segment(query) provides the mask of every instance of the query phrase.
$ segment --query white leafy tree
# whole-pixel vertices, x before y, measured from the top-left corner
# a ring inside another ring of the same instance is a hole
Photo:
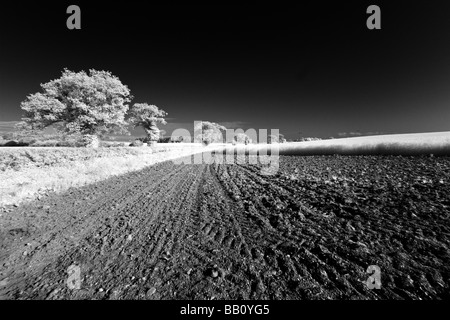
[[[112,133],[128,133],[126,126],[125,116],[129,108],[128,104],[132,98],[130,91],[118,78],[107,71],[99,71],[92,69],[87,74],[85,71],[75,72],[65,69],[60,78],[41,85],[43,92],[29,95],[26,100],[21,103],[21,109],[26,112],[18,126],[20,130],[41,130],[51,125],[55,125],[55,129],[67,134],[80,134],[86,136],[91,136],[94,141],[96,137]]]
[[[147,140],[152,142],[156,142],[160,139],[161,131],[157,125],[158,123],[163,124],[167,124],[164,118],[168,114],[163,110],[154,105],[150,105],[146,103],[135,103],[130,110],[130,118],[127,120],[136,127],[142,127],[145,131],[147,135]]]
[[[224,133],[227,129],[225,127],[216,123],[205,121],[196,123],[194,129],[196,134],[195,141],[201,141],[204,145],[208,145],[214,142],[223,142]]]
[[[237,144],[246,144],[246,145],[252,142],[252,140],[247,134],[243,133],[237,133],[234,137],[233,142]]]
[[[280,134],[276,135],[272,134],[268,136],[268,141],[266,142],[270,144],[285,143],[286,141],[286,139],[285,139],[283,134]]]

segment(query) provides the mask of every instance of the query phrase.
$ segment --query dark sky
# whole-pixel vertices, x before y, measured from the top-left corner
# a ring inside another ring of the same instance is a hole
[[[306,5],[300,2],[284,6],[254,1],[244,5],[161,5],[146,6],[143,1],[101,2],[46,2],[3,4],[0,10],[0,131],[21,117],[20,103],[29,94],[40,90],[39,84],[59,77],[65,67],[75,71],[94,69],[109,70],[130,88],[136,102],[155,104],[169,113],[168,132],[177,127],[191,129],[194,120],[206,120],[247,129],[278,129],[289,138],[304,136],[328,137],[356,133],[400,133],[450,130],[450,8],[445,1],[398,1],[332,1]],[[82,30],[66,29],[66,9],[72,3],[81,7]],[[371,3],[381,7],[381,30],[368,30],[366,9]]]

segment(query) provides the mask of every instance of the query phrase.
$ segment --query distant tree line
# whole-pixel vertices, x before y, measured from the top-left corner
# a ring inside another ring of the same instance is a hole
[[[158,125],[166,123],[167,112],[154,105],[146,103],[138,103],[130,104],[133,99],[129,88],[110,72],[92,69],[87,72],[83,71],[77,72],[64,69],[60,78],[41,84],[41,92],[28,95],[20,106],[24,113],[22,121],[15,127],[19,129],[15,136],[15,141],[20,136],[20,142],[27,145],[35,143],[42,136],[45,128],[52,127],[58,132],[55,145],[79,145],[97,147],[100,143],[100,138],[106,138],[112,135],[130,135],[128,127],[141,128],[145,131],[146,136],[135,141],[133,145],[151,144],[156,142],[171,143],[192,142],[190,138],[181,136],[169,137],[164,137],[164,131],[159,130]],[[194,128],[194,141],[201,142],[205,145],[216,142],[224,142],[223,138],[227,129],[223,126],[213,122],[203,121],[196,124]],[[244,133],[234,133],[232,144],[248,144],[257,142]],[[264,143],[281,143],[286,142],[283,134],[269,135],[267,141],[260,141]]]

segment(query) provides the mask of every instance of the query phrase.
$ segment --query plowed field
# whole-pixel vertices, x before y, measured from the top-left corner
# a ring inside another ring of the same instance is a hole
[[[257,164],[175,164],[169,161],[135,172],[23,205],[0,217],[0,296],[4,299],[431,299],[450,298],[450,157],[330,156],[291,157],[281,155],[279,172],[271,176],[262,175]],[[370,274],[365,272],[370,265],[378,265],[381,271],[381,289],[369,289],[366,282]],[[71,289],[67,286],[68,268],[74,265],[81,268],[81,289]]]

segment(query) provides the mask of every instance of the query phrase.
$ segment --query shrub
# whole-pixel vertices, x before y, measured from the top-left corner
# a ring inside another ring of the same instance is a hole
[[[122,147],[126,147],[128,144],[124,142],[111,142],[101,141],[100,143],[100,147],[113,148]]]
[[[267,143],[269,144],[272,144],[279,143],[279,137],[276,135],[270,135],[269,134],[268,139]]]
[[[167,142],[174,143],[181,143],[185,141],[185,138],[182,136],[177,136],[179,137],[173,136],[175,137],[169,137]]]
[[[234,137],[233,141],[235,145],[236,144],[246,144],[246,145],[252,142],[252,139],[247,135],[243,133],[237,133]]]
[[[158,143],[168,143],[173,142],[171,139],[171,137],[161,137],[163,138],[159,138]]]
[[[144,143],[140,140],[136,139],[138,140],[133,141],[130,145],[130,147],[140,147],[144,145]]]
[[[24,138],[20,138],[19,141],[20,144],[23,144],[28,146],[31,145],[37,141],[37,139],[30,137],[22,137]]]
[[[75,147],[79,146],[79,145],[78,141],[74,140],[66,140],[64,141],[60,141],[55,145],[58,147]]]
[[[307,141],[305,142],[312,141],[318,141],[322,140],[321,138],[313,137],[304,137],[300,138],[294,141],[300,142],[304,142]]]
[[[9,141],[14,139],[15,138],[14,133],[10,132],[9,132],[7,133],[6,133],[1,136],[2,140]]]
[[[56,140],[47,140],[43,141],[37,140],[31,145],[34,147],[56,147],[60,141]]]
[[[100,142],[97,136],[95,135],[83,135],[78,141],[78,145],[82,147],[98,148],[100,143]]]
[[[206,121],[202,121],[195,124],[194,131],[194,141],[202,142],[206,146],[212,143],[219,142],[223,142],[223,132],[226,132],[226,128],[216,123]]]
[[[285,143],[286,141],[283,134],[277,134],[279,135],[272,134],[268,136],[268,140],[267,143],[270,144]]]
[[[15,147],[15,146],[19,147],[24,146],[28,146],[28,144],[23,143],[16,141],[12,140],[14,141],[9,141],[4,144],[4,146],[9,147]]]

